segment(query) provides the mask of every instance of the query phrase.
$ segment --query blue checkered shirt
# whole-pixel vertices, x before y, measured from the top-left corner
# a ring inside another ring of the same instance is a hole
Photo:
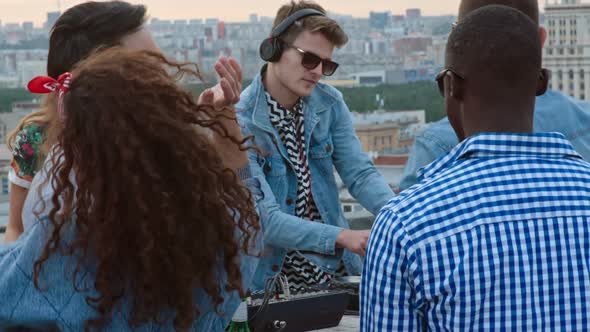
[[[494,330],[531,331],[589,331],[590,324],[590,165],[584,161],[560,133],[537,134],[480,134],[469,138],[445,156],[421,170],[420,182],[389,202],[377,217],[369,242],[365,260],[361,288],[361,331],[416,331],[428,329],[438,331]]]

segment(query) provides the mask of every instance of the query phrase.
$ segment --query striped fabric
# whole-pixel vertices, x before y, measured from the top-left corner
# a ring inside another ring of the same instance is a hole
[[[311,220],[321,220],[321,216],[313,199],[311,191],[311,177],[305,147],[304,122],[303,103],[301,98],[291,111],[286,110],[267,93],[267,101],[269,105],[271,123],[278,130],[281,140],[286,148],[289,158],[294,166],[294,170],[298,180],[298,184],[295,213],[299,217]]]
[[[267,93],[267,100],[271,122],[277,130],[286,149],[290,160],[293,165],[298,182],[295,216],[312,221],[321,221],[321,216],[313,199],[311,191],[311,176],[305,151],[304,119],[303,104],[301,98],[291,111],[287,110]],[[296,250],[290,250],[287,254],[281,271],[287,278],[291,290],[296,291],[303,290],[308,287],[327,282],[332,278]]]
[[[422,181],[401,194],[384,207],[375,222],[365,258],[361,290],[361,331],[417,331],[426,329],[440,331],[490,330],[535,331],[590,331],[590,165],[579,156],[560,133],[540,134],[480,134],[466,140],[445,156],[423,169],[419,175]]]

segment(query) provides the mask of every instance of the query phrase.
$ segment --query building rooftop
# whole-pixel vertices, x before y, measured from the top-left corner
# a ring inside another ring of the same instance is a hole
[[[377,166],[400,166],[405,167],[409,157],[408,155],[381,155],[383,156],[379,156],[375,159],[374,160],[374,164]]]
[[[355,125],[355,129],[357,132],[370,131],[378,130],[387,129],[399,128],[401,126],[396,122],[385,122],[387,123],[373,124],[365,124]]]

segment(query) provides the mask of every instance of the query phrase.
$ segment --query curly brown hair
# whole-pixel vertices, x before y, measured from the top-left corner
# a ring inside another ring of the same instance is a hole
[[[116,48],[100,52],[79,64],[74,72],[70,92],[66,95],[63,129],[58,138],[58,147],[52,150],[53,165],[49,171],[50,183],[54,190],[49,217],[52,230],[41,256],[34,266],[34,279],[37,287],[42,266],[52,254],[61,254],[76,257],[77,265],[73,275],[81,275],[89,266],[95,273],[95,286],[98,297],[87,297],[87,303],[97,310],[98,318],[86,321],[86,330],[108,326],[116,306],[124,299],[131,304],[130,326],[136,327],[152,321],[158,324],[173,321],[176,330],[187,330],[199,316],[199,309],[194,301],[195,289],[201,288],[210,296],[217,310],[224,299],[221,295],[222,288],[228,291],[238,290],[244,297],[239,260],[240,251],[251,252],[252,242],[260,228],[252,197],[231,169],[225,168],[206,131],[213,131],[235,143],[238,151],[244,151],[247,139],[231,138],[216,111],[196,104],[193,96],[179,88],[167,70],[174,69],[177,74],[195,73],[183,65],[170,62],[160,54]],[[220,284],[219,266],[224,268],[228,284]],[[63,230],[74,227],[73,240],[64,238]],[[70,173],[75,174],[75,184],[70,179]]]

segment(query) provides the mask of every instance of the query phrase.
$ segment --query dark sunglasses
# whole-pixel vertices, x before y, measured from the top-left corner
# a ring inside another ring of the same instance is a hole
[[[302,55],[302,59],[301,63],[303,67],[309,70],[315,69],[322,62],[322,71],[323,75],[328,76],[333,75],[338,68],[339,64],[330,60],[320,58],[320,57],[310,52],[305,51],[293,45],[285,43],[288,47],[295,49]]]
[[[439,91],[443,98],[445,97],[444,88],[444,79],[445,77],[449,72],[456,76],[462,80],[466,80],[465,79],[461,74],[459,74],[454,70],[450,68],[445,68],[438,74],[437,74],[435,79],[438,85],[438,87]]]
[[[462,80],[466,80],[465,79],[463,75],[459,74],[454,70],[450,68],[445,68],[438,74],[437,75],[435,79],[438,85],[438,88],[440,93],[443,97],[444,98],[445,97],[444,90],[444,78],[449,72],[456,76]],[[539,75],[539,80],[543,81],[546,77],[547,81],[549,81],[551,76],[551,71],[547,69],[543,68],[542,68]]]

